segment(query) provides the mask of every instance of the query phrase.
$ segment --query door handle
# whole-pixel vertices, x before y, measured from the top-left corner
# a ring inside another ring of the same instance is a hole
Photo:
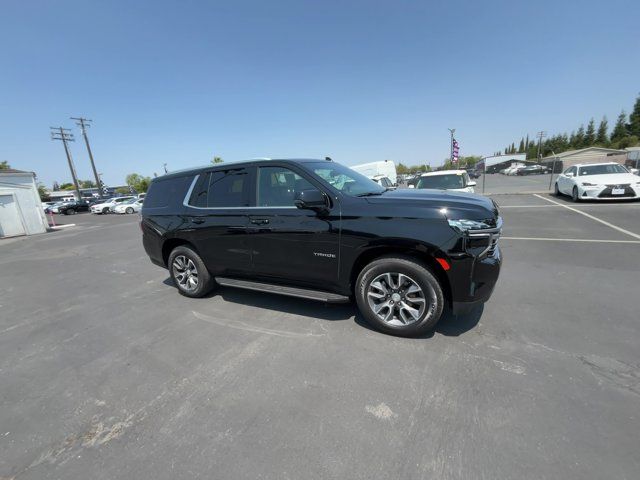
[[[205,222],[205,219],[203,218],[196,217],[191,219],[192,223],[199,224],[201,224]]]
[[[256,225],[264,225],[269,224],[269,219],[250,219],[250,223]]]

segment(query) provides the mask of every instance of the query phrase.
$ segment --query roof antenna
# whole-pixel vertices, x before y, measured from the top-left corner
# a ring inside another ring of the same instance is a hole
[[[325,159],[327,161],[332,161],[332,159],[330,157],[326,156]]]

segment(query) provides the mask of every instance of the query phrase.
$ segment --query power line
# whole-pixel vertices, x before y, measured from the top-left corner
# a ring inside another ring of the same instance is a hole
[[[102,191],[102,187],[100,179],[97,171],[86,131],[87,128],[91,126],[92,120],[81,117],[69,117],[73,120],[76,120],[76,124],[80,126],[82,134],[84,138],[94,176],[96,182],[96,186],[99,190],[101,195]]]
[[[62,127],[50,127],[51,131],[51,140],[57,140],[62,141],[64,147],[68,162],[73,181],[78,198],[80,201],[82,198],[75,169],[70,152],[69,148],[67,143],[75,141],[74,137],[70,130]]]

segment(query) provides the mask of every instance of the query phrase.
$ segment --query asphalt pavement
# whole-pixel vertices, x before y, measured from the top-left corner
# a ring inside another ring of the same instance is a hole
[[[164,270],[151,264],[142,249],[137,216],[94,216],[87,214],[59,219],[77,226],[43,235],[0,241],[0,479],[166,479],[205,478],[228,479],[531,479],[638,478],[640,474],[640,310],[638,300],[640,276],[640,204],[575,204],[546,195],[495,196],[506,222],[501,247],[506,261],[495,293],[483,309],[465,316],[447,316],[432,335],[414,339],[394,338],[369,329],[351,305],[327,305],[275,295],[224,288],[204,300],[179,296]]]

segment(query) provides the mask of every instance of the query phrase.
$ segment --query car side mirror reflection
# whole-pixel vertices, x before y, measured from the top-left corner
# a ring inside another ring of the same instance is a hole
[[[294,204],[298,209],[307,209],[319,211],[326,210],[328,205],[326,196],[319,190],[315,189],[309,189],[296,192]]]
[[[571,172],[569,172],[564,175],[568,177],[572,177],[575,175]]]

